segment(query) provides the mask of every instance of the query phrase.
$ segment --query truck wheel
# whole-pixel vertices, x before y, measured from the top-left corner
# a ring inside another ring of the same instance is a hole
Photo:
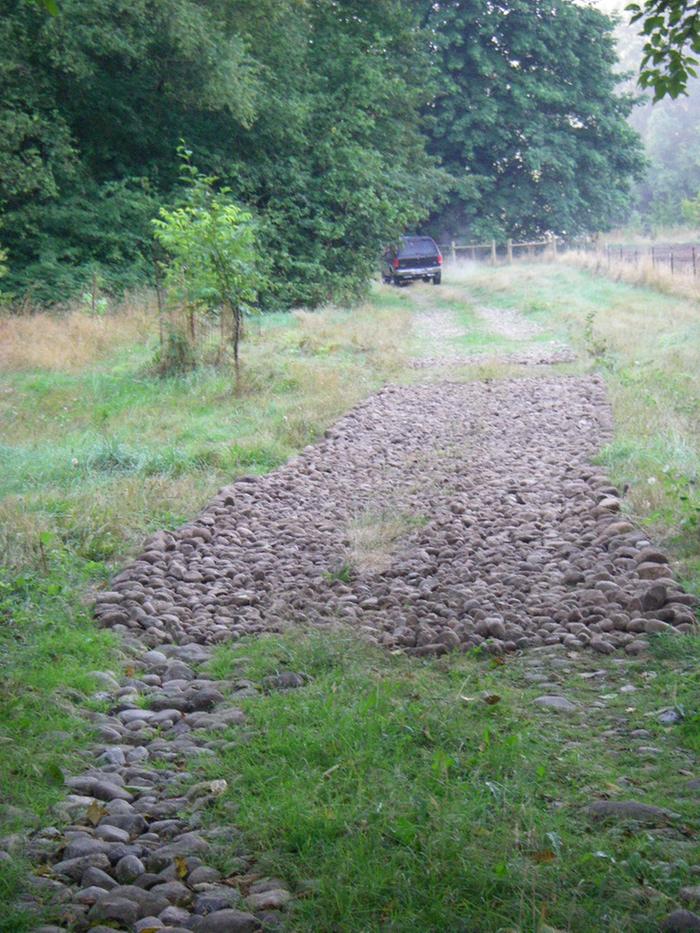
[[[439,272],[433,276],[433,285],[437,285],[441,284],[441,272]]]

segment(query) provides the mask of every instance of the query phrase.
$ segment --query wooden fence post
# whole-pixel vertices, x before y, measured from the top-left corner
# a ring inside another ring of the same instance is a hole
[[[491,244],[491,264],[495,266],[497,257],[496,250],[496,243],[495,239],[492,239]]]
[[[513,246],[511,238],[508,238],[506,243],[507,251],[507,260],[508,264],[512,264],[513,260],[513,251],[512,246]]]
[[[454,240],[452,240],[450,245],[450,249],[451,259],[452,263],[456,263],[457,258],[456,245]]]
[[[475,260],[475,248],[474,246],[470,246],[470,257],[472,261]]]
[[[557,257],[557,238],[555,235],[552,240],[552,255],[555,260]]]
[[[696,251],[696,248],[694,245],[692,248],[692,258],[693,272],[693,276],[696,277],[697,275]]]

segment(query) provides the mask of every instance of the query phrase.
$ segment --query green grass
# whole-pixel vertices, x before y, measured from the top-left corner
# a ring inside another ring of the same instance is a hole
[[[648,715],[676,695],[681,657],[670,644],[671,656],[621,667],[608,660],[596,665],[608,671],[605,681],[577,677],[591,667],[589,655],[569,659],[565,694],[582,705],[578,713],[566,715],[540,710],[532,701],[542,690],[526,682],[528,657],[501,664],[476,656],[453,655],[436,662],[414,662],[362,644],[352,633],[328,632],[263,638],[220,650],[211,668],[215,676],[257,679],[280,670],[303,672],[310,678],[306,687],[244,702],[249,719],[245,740],[203,767],[207,777],[228,779],[230,790],[210,818],[215,826],[232,812],[252,851],[263,856],[256,868],[286,878],[296,889],[316,892],[296,903],[290,925],[294,931],[389,930],[539,931],[543,925],[578,931],[652,931],[681,884],[688,883],[697,848],[683,832],[631,831],[630,825],[590,823],[581,808],[600,795],[663,805],[681,814],[687,831],[700,829],[694,802],[683,795],[677,770],[686,765],[687,754],[675,748],[675,735]],[[698,709],[698,641],[687,639],[682,657]],[[627,730],[644,727],[654,736],[635,743],[623,734],[608,734],[623,721]],[[636,745],[661,745],[664,754],[648,761],[633,750]],[[658,889],[650,904],[633,894],[643,883]],[[236,863],[221,853],[221,867],[236,874]],[[635,695],[617,692],[627,682],[637,686]],[[698,733],[680,734],[693,749]]]
[[[464,333],[454,341],[456,346],[469,350],[488,350],[495,353],[502,352],[506,353],[524,349],[522,344],[545,343],[553,340],[553,335],[546,329],[525,339],[514,339],[495,333],[490,330],[486,321],[478,314],[473,296],[464,294],[456,298],[453,292],[449,297],[438,299],[437,306],[451,308],[456,314],[457,319],[464,329]]]

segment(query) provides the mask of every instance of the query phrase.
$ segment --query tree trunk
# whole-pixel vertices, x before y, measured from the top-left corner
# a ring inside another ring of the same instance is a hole
[[[233,343],[234,363],[235,385],[235,393],[238,394],[240,390],[240,373],[239,350],[239,346],[241,334],[241,313],[240,306],[229,301],[229,306],[233,316]]]

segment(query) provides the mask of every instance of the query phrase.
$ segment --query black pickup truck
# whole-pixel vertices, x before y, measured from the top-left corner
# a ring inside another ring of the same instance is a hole
[[[382,277],[385,282],[400,285],[410,281],[420,279],[426,281],[432,280],[434,285],[440,284],[443,258],[437,245],[431,237],[423,236],[402,236],[397,246],[390,247],[384,254]]]

